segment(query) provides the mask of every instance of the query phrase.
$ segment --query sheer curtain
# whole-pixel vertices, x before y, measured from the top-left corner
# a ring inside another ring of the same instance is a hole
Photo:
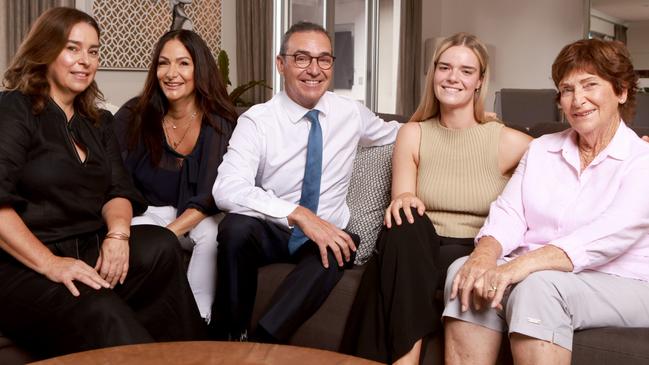
[[[422,16],[422,0],[401,0],[400,31],[400,42],[398,62],[396,113],[405,116],[410,116],[415,110],[419,102],[420,96],[420,83],[422,75],[420,70],[422,41],[421,42]]]
[[[273,27],[273,1],[261,0],[237,0],[236,9],[237,20],[236,24],[237,56],[237,78],[240,86],[253,80],[265,80],[267,85],[272,86],[272,73],[274,65],[274,56],[272,47]],[[254,104],[268,101],[272,96],[272,90],[261,86],[255,86],[243,95],[244,99]]]
[[[5,61],[7,66],[15,54],[22,41],[27,34],[30,26],[40,14],[49,9],[55,7],[60,6],[75,7],[75,0],[9,0],[0,3],[3,7],[2,11],[5,11],[6,21],[1,26],[5,28],[4,31],[6,38],[6,48]]]

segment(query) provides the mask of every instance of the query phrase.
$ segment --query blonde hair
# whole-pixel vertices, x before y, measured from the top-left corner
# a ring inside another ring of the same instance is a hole
[[[463,46],[469,48],[476,56],[480,65],[480,78],[482,81],[481,87],[475,92],[474,99],[474,117],[479,123],[483,123],[491,119],[485,117],[484,104],[488,88],[489,72],[488,62],[489,58],[486,48],[474,35],[467,33],[461,32],[453,35],[443,40],[437,48],[428,68],[426,79],[426,84],[424,94],[417,109],[412,116],[409,121],[421,122],[432,118],[436,118],[440,117],[440,103],[435,95],[433,86],[435,69],[441,55],[448,49],[454,46]]]

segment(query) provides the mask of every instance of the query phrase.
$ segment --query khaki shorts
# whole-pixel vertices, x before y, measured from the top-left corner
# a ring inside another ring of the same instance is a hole
[[[445,309],[442,317],[449,317],[476,324],[501,332],[516,333],[550,342],[571,350],[573,331],[599,327],[649,327],[649,283],[643,281],[592,271],[585,271],[577,273],[554,271],[541,271],[533,273],[521,282],[513,286],[503,299],[503,310],[487,309],[480,311],[470,309],[462,314],[458,297],[451,302],[449,298],[452,282],[456,274],[468,257],[464,257],[455,261],[449,268],[445,288]],[[498,260],[499,266],[506,261]]]

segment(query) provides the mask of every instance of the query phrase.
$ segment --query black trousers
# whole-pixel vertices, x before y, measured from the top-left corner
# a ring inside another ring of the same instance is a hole
[[[377,243],[378,253],[368,263],[351,310],[342,343],[342,351],[347,353],[385,363],[392,363],[407,353],[418,340],[441,329],[442,325],[440,318],[442,310],[435,300],[435,292],[443,286],[445,274],[449,264],[459,257],[464,256],[473,250],[473,240],[469,238],[450,238],[438,236],[432,223],[426,215],[420,216],[413,210],[414,223],[408,223],[402,210],[402,225],[383,229]]]
[[[287,342],[292,334],[319,308],[344,273],[344,269],[352,266],[354,257],[342,268],[338,266],[333,253],[329,251],[329,268],[323,267],[317,245],[311,241],[307,241],[292,256],[288,250],[288,242],[291,232],[286,228],[261,219],[237,214],[227,214],[219,225],[217,263],[217,286],[210,327],[213,335],[218,339],[239,338],[249,327],[256,295],[258,267],[280,262],[295,263],[296,267],[288,275],[274,294],[269,307],[260,319],[258,326],[276,342]],[[359,240],[357,236],[351,235],[357,244]]]
[[[177,239],[172,232],[162,227],[147,225],[131,227],[129,269],[124,285],[117,284],[114,289],[94,289],[75,280],[80,296],[75,298],[63,284],[52,282],[44,276],[30,269],[5,253],[0,254],[0,328],[4,334],[37,355],[46,357],[110,346],[163,341],[199,340],[206,337],[206,327],[200,316],[184,271]],[[96,263],[104,232],[97,232],[47,246],[55,255],[77,258],[92,266]]]

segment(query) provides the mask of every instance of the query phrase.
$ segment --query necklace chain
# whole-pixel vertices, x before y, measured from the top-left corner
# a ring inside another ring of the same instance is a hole
[[[180,139],[176,141],[171,133],[167,130],[171,125],[171,128],[175,130],[178,126],[167,119],[167,117],[163,117],[163,129],[165,134],[167,138],[172,144],[174,151],[182,143],[187,135],[191,125],[197,114],[196,110],[192,114],[189,119],[185,125],[185,129]]]

